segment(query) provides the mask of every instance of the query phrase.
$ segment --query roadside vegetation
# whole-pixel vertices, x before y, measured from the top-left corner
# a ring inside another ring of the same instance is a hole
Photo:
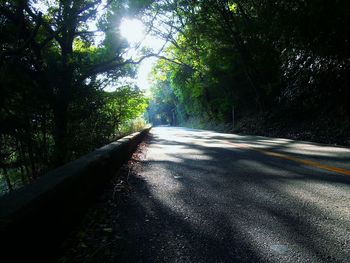
[[[166,59],[159,60],[153,71],[153,99],[150,103],[150,117],[156,123],[165,123],[253,134],[276,136],[350,145],[350,91],[349,87],[350,65],[350,50],[349,46],[350,26],[350,1],[330,1],[318,0],[300,1],[230,0],[224,1],[208,0],[206,1],[174,1],[173,10],[177,20],[174,25],[178,30],[165,52]]]
[[[33,181],[48,171],[120,137],[143,127],[145,121],[142,117],[146,109],[145,119],[154,124],[186,125],[190,127],[294,138],[349,145],[350,123],[350,91],[349,87],[350,65],[350,2],[346,0],[333,1],[317,0],[300,1],[294,0],[275,1],[259,0],[161,0],[157,1],[141,0],[20,0],[8,1],[0,1],[0,191],[9,191]],[[158,53],[136,44],[142,52],[136,56],[129,55],[130,45],[121,35],[119,26],[125,17],[141,19],[148,33],[165,41]],[[148,57],[158,57],[150,76],[153,81],[150,100],[134,83],[125,80],[135,78],[139,64]]]
[[[125,135],[141,129],[145,123],[141,116],[147,106],[147,99],[137,86],[130,83],[118,81],[120,78],[131,77],[135,75],[137,63],[122,56],[128,48],[128,42],[120,36],[118,27],[124,13],[135,15],[141,13],[147,3],[141,1],[127,4],[127,1],[52,0],[40,1],[18,0],[14,1],[1,1],[0,6],[0,87],[0,193],[8,192],[31,182],[48,171]],[[106,86],[116,91],[110,92],[105,91]]]

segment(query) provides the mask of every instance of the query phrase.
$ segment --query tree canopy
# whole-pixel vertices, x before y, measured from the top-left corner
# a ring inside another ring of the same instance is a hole
[[[165,90],[170,87],[175,97],[169,105],[175,104],[179,118],[194,118],[206,124],[210,120],[227,123],[232,122],[232,107],[239,117],[266,112],[283,114],[287,118],[293,116],[300,120],[308,118],[312,120],[326,115],[338,121],[338,125],[348,125],[350,113],[349,102],[349,63],[350,3],[344,0],[336,1],[313,0],[307,1],[294,0],[290,1],[241,0],[173,1],[168,0],[166,6],[159,4],[158,8],[170,7],[176,18],[173,26],[177,32],[165,52],[166,59],[160,60],[154,70],[155,86],[162,86]],[[161,92],[159,88],[154,90],[156,98]]]
[[[0,128],[0,150],[1,160],[0,167],[10,191],[13,187],[10,181],[12,175],[21,174],[22,183],[33,180],[47,171],[94,149],[116,138],[123,125],[142,114],[146,106],[147,102],[143,94],[137,87],[126,84],[118,84],[118,78],[129,76],[134,77],[137,62],[126,57],[128,42],[119,35],[119,25],[123,16],[141,14],[148,5],[148,1],[65,0],[47,0],[43,1],[27,0],[16,0],[12,1],[1,1],[0,6],[0,58]],[[114,93],[107,93],[103,89],[106,84],[119,87]]]
[[[295,120],[313,123],[314,119],[326,124],[320,130],[336,128],[344,139],[350,130],[349,78],[350,60],[349,38],[350,34],[350,2],[346,0],[331,1],[319,0],[288,0],[279,1],[257,0],[72,0],[0,0],[0,7],[0,166],[1,174],[10,190],[14,187],[11,178],[17,178],[24,183],[33,180],[47,171],[94,149],[120,136],[126,125],[143,113],[149,102],[139,88],[121,79],[136,77],[137,65],[144,59],[151,56],[159,58],[152,71],[153,84],[148,109],[148,119],[155,124],[168,123],[174,125],[184,125],[195,122],[197,127],[217,127],[221,124],[231,128],[234,118],[243,119],[249,116],[263,116],[263,121],[267,123],[267,116],[281,120],[276,126],[287,126]],[[125,16],[142,18],[147,27],[147,32],[165,40],[163,47],[157,52],[143,48],[143,56],[135,59],[128,56],[128,43],[120,34],[118,26]],[[104,90],[106,86],[116,86],[115,91],[109,93]]]

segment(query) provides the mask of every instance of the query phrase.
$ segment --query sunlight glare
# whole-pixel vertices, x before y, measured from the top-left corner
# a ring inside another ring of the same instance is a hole
[[[120,30],[121,36],[125,38],[131,45],[134,45],[140,42],[145,36],[145,27],[143,23],[140,20],[136,19],[123,19],[120,26]]]

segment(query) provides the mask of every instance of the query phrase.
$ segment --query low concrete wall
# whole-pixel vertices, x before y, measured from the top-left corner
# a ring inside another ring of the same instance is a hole
[[[33,260],[47,262],[57,252],[57,248],[81,217],[104,185],[130,156],[148,132],[150,128],[130,135],[96,150],[78,159],[56,169],[41,177],[32,184],[13,193],[0,198],[0,262],[19,262],[19,260]]]

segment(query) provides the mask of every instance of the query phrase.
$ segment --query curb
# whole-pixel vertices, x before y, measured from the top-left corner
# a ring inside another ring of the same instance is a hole
[[[26,187],[0,198],[0,230],[1,258],[7,260],[4,262],[15,262],[32,259],[36,262],[48,262],[62,242],[72,229],[80,220],[91,203],[99,192],[108,181],[132,154],[138,145],[148,133],[151,126],[141,131],[122,138],[62,166],[48,173]]]

